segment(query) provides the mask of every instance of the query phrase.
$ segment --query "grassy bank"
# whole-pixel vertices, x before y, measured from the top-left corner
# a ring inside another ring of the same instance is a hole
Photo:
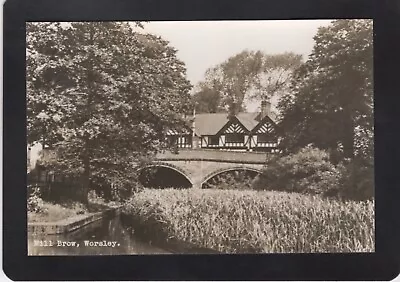
[[[74,202],[59,204],[47,202],[43,202],[41,211],[37,212],[28,212],[28,222],[53,222],[66,219],[77,216],[77,215],[88,214],[106,210],[108,206],[101,204],[93,203],[89,203],[88,207],[80,203]]]
[[[140,232],[152,240],[165,240],[174,239],[191,243],[200,247],[210,248],[218,251],[231,253],[252,252],[262,253],[275,252],[364,252],[374,251],[374,209],[373,202],[341,202],[323,199],[317,196],[310,196],[293,193],[226,190],[199,190],[195,189],[181,190],[168,189],[162,190],[153,190],[147,189],[134,196],[125,206],[122,212],[130,218]]]

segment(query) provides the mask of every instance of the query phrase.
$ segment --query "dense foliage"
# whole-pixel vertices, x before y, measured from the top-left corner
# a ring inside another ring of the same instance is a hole
[[[295,152],[299,149],[309,144],[328,151],[340,160],[344,158],[352,158],[356,156],[372,157],[373,152],[373,29],[372,20],[335,20],[329,26],[319,28],[318,32],[314,38],[315,42],[313,50],[307,61],[294,74],[291,91],[282,97],[279,106],[281,114],[280,126],[283,133],[281,147],[287,152]]]
[[[197,90],[194,95],[194,99],[196,104],[196,112],[201,113],[215,113],[224,112],[227,110],[223,107],[222,103],[221,99],[222,99],[221,95],[218,91],[207,85],[203,83],[200,83]]]
[[[190,104],[190,85],[185,76],[186,69],[183,63],[176,58],[176,50],[160,37],[136,32],[130,24],[119,22],[104,22],[44,23],[27,23],[27,111],[28,143],[38,141],[56,152],[56,157],[47,159],[49,165],[66,175],[71,174],[82,176],[83,202],[87,202],[87,194],[92,185],[101,182],[109,186],[113,183],[118,183],[122,187],[133,182],[132,163],[142,156],[148,156],[164,146],[166,128],[183,126],[184,121],[180,113],[188,111]]]
[[[40,192],[40,188],[37,186],[30,185],[28,186],[27,209],[28,213],[30,212],[37,213],[44,212],[45,210],[44,203],[41,197]]]
[[[281,157],[269,162],[263,172],[253,186],[256,190],[272,190],[303,193],[308,194],[323,194],[338,187],[341,176],[341,172],[329,160],[329,156],[325,151],[310,147],[301,149],[299,152],[287,156]]]
[[[335,165],[330,160],[330,156],[326,151],[308,146],[295,153],[269,161],[262,173],[256,179],[253,183],[252,187],[257,190],[270,190],[292,192],[297,192],[307,194],[320,194],[324,196],[335,197],[345,200],[371,200],[374,196],[374,175],[373,162],[371,158],[356,158],[341,162]]]
[[[338,196],[344,199],[359,200],[366,200],[373,199],[375,195],[374,166],[373,159],[369,158],[361,158],[357,157],[347,163],[344,163],[339,166],[341,172],[341,176],[339,184],[337,188],[338,192]]]
[[[146,189],[133,197],[123,209],[123,213],[129,217],[136,230],[154,242],[167,240],[178,240],[222,252],[233,253],[255,253],[346,252],[369,252],[374,251],[374,202],[342,202],[323,199],[317,196],[307,196],[296,193],[225,190],[198,189],[178,190],[171,189],[161,190],[152,190]]]

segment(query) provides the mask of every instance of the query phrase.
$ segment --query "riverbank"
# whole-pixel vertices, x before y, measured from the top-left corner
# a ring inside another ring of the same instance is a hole
[[[28,222],[28,233],[39,234],[45,234],[49,235],[54,234],[59,234],[71,232],[106,217],[116,216],[119,212],[119,208],[108,208],[101,211],[72,216],[62,220],[54,221]]]
[[[210,249],[224,253],[275,253],[330,252],[374,252],[374,202],[341,202],[333,200],[324,199],[320,197],[281,192],[220,190],[203,190],[199,189],[177,190],[173,189],[157,190],[146,189],[136,195],[123,207],[121,212],[134,227],[135,231],[143,237],[156,243],[180,241],[201,248]]]
[[[95,203],[90,202],[88,207],[87,207],[81,203],[71,201],[63,204],[43,202],[39,211],[31,212],[33,211],[28,211],[28,223],[39,222],[52,222],[56,221],[65,220],[78,215],[86,215],[90,213],[94,213],[102,211],[107,209],[110,207],[107,205]]]
[[[40,209],[33,211],[28,211],[28,232],[33,233],[58,234],[70,232],[100,219],[106,216],[115,215],[116,212],[119,211],[119,207],[113,203],[108,205],[104,203],[89,202],[88,206],[84,205],[81,203],[70,201],[62,204],[43,202],[40,205]]]

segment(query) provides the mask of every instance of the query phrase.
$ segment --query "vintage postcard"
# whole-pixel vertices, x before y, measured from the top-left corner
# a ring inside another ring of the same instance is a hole
[[[56,255],[215,254],[326,253],[375,252],[373,66],[373,21],[368,19],[334,20],[115,22],[26,22],[27,160],[28,256]]]

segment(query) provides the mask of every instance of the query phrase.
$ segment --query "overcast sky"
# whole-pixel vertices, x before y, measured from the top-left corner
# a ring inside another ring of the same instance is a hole
[[[289,51],[303,55],[305,60],[312,50],[313,44],[313,36],[316,34],[318,27],[328,25],[332,20],[282,20],[278,21],[208,21],[152,22],[145,24],[145,31],[150,33],[159,35],[170,42],[170,45],[178,49],[177,56],[187,65],[187,75],[193,86],[203,79],[205,71],[210,67],[214,66],[222,62],[231,56],[236,54],[246,49],[251,50],[261,50],[269,54],[284,53],[282,52]]]

